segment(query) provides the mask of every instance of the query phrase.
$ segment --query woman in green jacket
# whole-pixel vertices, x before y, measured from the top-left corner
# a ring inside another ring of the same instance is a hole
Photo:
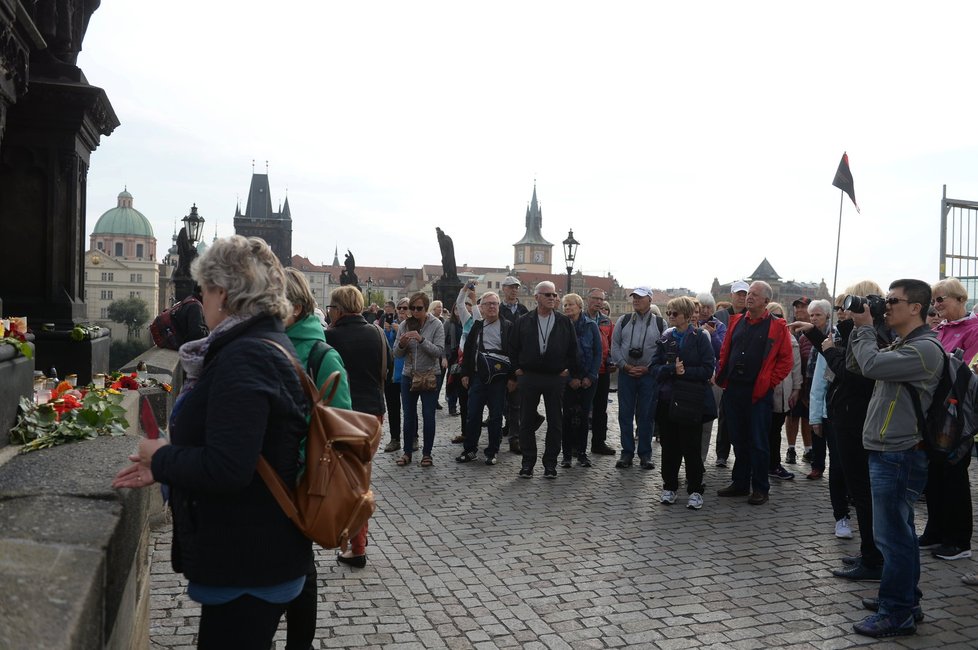
[[[326,344],[323,326],[315,312],[316,302],[305,276],[293,268],[286,268],[286,297],[291,306],[291,312],[285,321],[286,333],[296,350],[299,361],[315,379],[316,386],[321,388],[331,374],[337,370],[340,374],[340,383],[330,404],[336,408],[351,409],[351,399],[347,374],[342,360],[338,352]],[[317,573],[314,560],[308,571],[305,584],[298,597],[289,603],[287,610],[287,647],[310,647],[315,636],[317,600]]]

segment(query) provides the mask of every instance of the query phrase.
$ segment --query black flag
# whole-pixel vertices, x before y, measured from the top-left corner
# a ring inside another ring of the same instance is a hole
[[[848,194],[854,205],[858,213],[860,213],[860,209],[855,199],[854,184],[852,175],[849,166],[847,153],[844,153],[840,162],[832,184],[836,187]]]

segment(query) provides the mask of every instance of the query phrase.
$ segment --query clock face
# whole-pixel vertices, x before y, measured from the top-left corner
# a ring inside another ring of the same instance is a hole
[[[541,251],[535,251],[533,257],[534,262],[537,263],[543,263],[544,261],[544,253]]]
[[[518,263],[523,263],[524,261],[524,251],[522,250],[518,250],[516,255],[516,259]]]

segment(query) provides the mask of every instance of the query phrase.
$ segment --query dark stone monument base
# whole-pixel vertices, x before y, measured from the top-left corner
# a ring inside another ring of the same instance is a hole
[[[446,312],[450,314],[463,284],[458,278],[453,278],[447,279],[443,277],[436,280],[433,284],[433,288],[434,300],[441,300]]]
[[[47,373],[51,367],[55,367],[60,378],[64,378],[67,374],[76,374],[79,387],[91,382],[93,373],[109,373],[109,356],[111,340],[108,330],[103,328],[98,336],[80,341],[71,340],[69,331],[40,331],[35,334],[36,353],[35,358],[35,367]]]
[[[33,381],[34,361],[19,354],[12,345],[0,345],[0,448],[9,443],[9,431],[16,423],[17,411],[20,398],[30,396],[33,391]]]

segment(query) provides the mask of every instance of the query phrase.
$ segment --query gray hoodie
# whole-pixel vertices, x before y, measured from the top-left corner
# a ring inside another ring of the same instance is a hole
[[[911,397],[903,382],[909,382],[918,392],[922,409],[925,413],[930,405],[939,380],[944,354],[936,336],[925,324],[902,339],[897,339],[893,344],[881,350],[877,348],[876,333],[872,326],[860,326],[853,331],[847,355],[847,367],[852,371],[876,380],[863,428],[863,444],[865,449],[872,451],[904,451],[912,448],[923,440]]]
[[[420,372],[432,370],[437,374],[441,372],[440,360],[444,354],[445,334],[441,321],[429,313],[425,322],[419,331],[424,340],[419,344],[413,341],[404,348],[400,347],[401,336],[409,331],[405,321],[399,328],[397,338],[393,348],[394,356],[405,359],[402,375],[411,378],[416,370]]]

